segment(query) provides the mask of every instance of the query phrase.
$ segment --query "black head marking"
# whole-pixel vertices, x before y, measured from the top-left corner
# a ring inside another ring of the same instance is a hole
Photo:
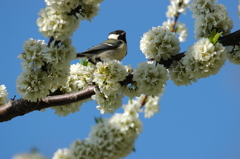
[[[126,36],[126,32],[122,30],[115,30],[117,31],[110,32],[109,35],[111,34],[115,34],[119,35],[118,38],[118,39],[124,41],[127,45]]]

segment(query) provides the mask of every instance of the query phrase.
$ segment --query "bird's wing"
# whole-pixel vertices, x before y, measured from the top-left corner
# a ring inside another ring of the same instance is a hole
[[[83,54],[88,53],[86,54],[97,53],[99,50],[99,52],[101,51],[113,49],[117,48],[122,42],[123,44],[123,41],[111,39],[106,43],[104,42],[98,45],[94,46],[87,50],[83,52],[77,54]]]

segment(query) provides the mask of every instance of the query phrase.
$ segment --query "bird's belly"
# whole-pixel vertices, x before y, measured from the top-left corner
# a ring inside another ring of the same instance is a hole
[[[114,50],[104,51],[104,52],[99,54],[98,57],[102,60],[104,60],[108,58],[108,59],[113,60],[117,60],[121,61],[125,56],[127,51],[126,47],[121,47],[117,49],[113,51]]]
[[[124,57],[125,54],[121,52],[112,51],[108,51],[103,53],[99,56],[101,58],[99,59],[105,60],[103,59],[117,60],[121,61]]]

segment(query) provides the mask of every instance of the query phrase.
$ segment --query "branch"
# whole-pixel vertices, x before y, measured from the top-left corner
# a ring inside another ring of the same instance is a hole
[[[235,32],[220,38],[219,37],[219,42],[222,43],[223,46],[238,45],[240,44],[240,30],[239,30],[235,31]]]
[[[89,98],[93,95],[95,94],[94,89],[97,86],[89,86],[83,90],[77,92],[66,94],[53,96],[49,96],[45,98],[41,99],[37,102],[32,102],[25,99],[21,98],[17,100],[12,100],[7,103],[4,105],[0,106],[0,122],[2,122],[10,120],[15,117],[24,115],[35,110],[39,110],[50,107],[64,105],[76,102]]]
[[[78,5],[76,8],[72,9],[71,10],[67,15],[74,15],[77,20],[78,18],[77,13],[84,17],[83,12],[82,14],[82,10],[83,10],[81,5]]]
[[[230,34],[223,37],[221,37],[219,38],[219,42],[222,43],[223,46],[238,45],[240,44],[240,30],[238,30]],[[183,53],[180,53],[174,56],[171,57],[173,58],[166,60],[162,60],[158,63],[162,64],[167,68],[169,68],[173,61],[178,61],[182,59],[185,55],[185,52],[181,52]]]
[[[58,95],[49,96],[45,98],[41,99],[37,102],[31,102],[27,100],[21,98],[17,100],[12,100],[7,103],[4,105],[0,106],[0,122],[2,122],[10,120],[15,117],[23,115],[33,111],[51,107],[56,106],[64,105],[72,103],[89,98],[93,95],[95,94],[94,89],[97,86],[91,85],[93,86],[88,86],[86,89],[73,93]],[[224,46],[235,45],[240,43],[240,30],[237,31],[226,36],[220,38],[219,40],[223,45]],[[172,57],[172,59],[159,61],[159,63],[164,65],[167,69],[170,66],[173,61],[178,61],[185,56],[184,52],[176,55]],[[133,74],[129,74],[124,81],[119,82],[122,86],[125,85],[132,83]]]

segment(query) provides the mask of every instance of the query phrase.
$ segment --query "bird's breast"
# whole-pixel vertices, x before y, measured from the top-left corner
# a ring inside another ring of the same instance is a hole
[[[127,51],[127,46],[124,42],[121,46],[114,50],[111,50],[105,51],[102,53],[98,54],[98,57],[102,60],[104,60],[108,58],[108,59],[113,60],[117,60],[121,61],[126,55]]]

